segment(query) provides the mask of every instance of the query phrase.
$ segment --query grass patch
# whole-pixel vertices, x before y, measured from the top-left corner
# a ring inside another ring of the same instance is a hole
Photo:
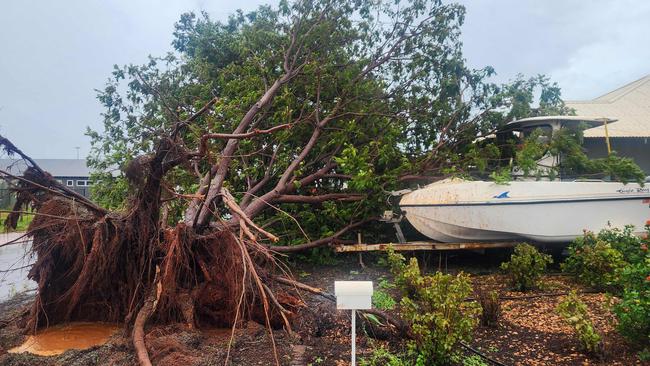
[[[7,231],[11,232],[25,232],[32,221],[34,217],[34,215],[28,214],[25,215],[21,215],[21,216],[17,224],[17,226],[15,230],[13,229]],[[9,214],[6,212],[0,212],[0,221],[4,226],[4,222]]]

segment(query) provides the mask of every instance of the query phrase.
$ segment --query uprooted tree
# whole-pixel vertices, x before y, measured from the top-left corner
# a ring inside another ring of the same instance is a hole
[[[154,58],[146,65],[117,67],[99,98],[105,107],[103,131],[88,131],[93,147],[89,161],[94,171],[93,200],[108,208],[125,208],[132,190],[129,180],[139,180],[147,174],[140,164],[151,155],[158,137],[176,121],[185,119],[213,99],[215,104],[182,132],[183,147],[196,153],[166,175],[163,195],[170,199],[164,204],[167,222],[172,225],[181,220],[196,228],[209,226],[222,203],[220,188],[227,187],[245,213],[269,230],[281,233],[278,251],[298,251],[331,243],[386,209],[386,191],[400,189],[407,181],[439,177],[441,173],[462,172],[490,157],[482,147],[470,144],[479,136],[487,136],[506,121],[531,115],[566,113],[556,86],[543,77],[516,80],[509,85],[499,86],[486,82],[493,69],[472,70],[464,64],[459,37],[465,10],[461,6],[428,0],[398,3],[300,1],[290,6],[284,3],[276,10],[264,7],[248,15],[237,14],[224,24],[190,14],[183,15],[175,30],[174,53],[162,58]],[[531,108],[535,93],[541,93],[539,108]]]
[[[234,327],[247,319],[290,330],[291,318],[300,303],[292,288],[296,285],[273,254],[317,248],[340,240],[372,220],[385,206],[386,192],[409,180],[438,176],[443,168],[458,171],[473,166],[488,155],[470,143],[513,117],[564,111],[557,88],[541,76],[502,87],[485,82],[492,69],[473,70],[464,65],[459,37],[465,10],[461,6],[434,1],[356,1],[306,0],[233,16],[225,23],[213,22],[205,15],[183,14],[174,34],[175,53],[140,66],[117,67],[99,99],[106,108],[103,132],[88,131],[94,146],[89,162],[96,170],[93,202],[61,185],[5,137],[0,142],[7,153],[25,161],[28,168],[21,177],[3,171],[18,199],[5,224],[11,228],[30,205],[37,214],[29,229],[37,259],[29,274],[38,284],[38,293],[27,322],[30,329],[73,319],[123,322],[134,325],[134,343],[142,364],[149,362],[143,338],[146,320],[187,322],[190,326],[209,324]],[[540,109],[531,109],[535,87],[542,87]]]

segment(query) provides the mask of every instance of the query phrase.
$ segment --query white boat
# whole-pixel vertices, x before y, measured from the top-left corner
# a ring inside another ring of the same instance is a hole
[[[399,204],[404,215],[417,231],[434,240],[451,243],[458,242],[525,240],[547,243],[559,243],[568,242],[583,234],[585,230],[597,232],[605,228],[633,225],[638,234],[643,233],[645,225],[650,224],[650,185],[642,186],[635,183],[624,184],[619,182],[587,181],[513,181],[506,185],[483,181],[470,181],[458,179],[447,179],[426,186],[404,195]],[[513,122],[508,126],[520,129],[545,124],[556,130],[568,123],[587,122],[592,126],[602,124],[601,120],[587,120],[576,117],[541,117]]]

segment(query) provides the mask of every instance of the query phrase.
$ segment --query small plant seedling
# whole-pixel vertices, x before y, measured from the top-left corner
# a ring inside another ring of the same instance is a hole
[[[380,280],[379,285],[378,285],[380,289],[384,289],[387,290],[396,288],[396,285],[393,283],[382,277]]]
[[[379,289],[373,292],[372,301],[373,307],[383,310],[391,310],[395,308],[396,302],[389,293],[381,289]]]
[[[463,358],[462,366],[488,366],[488,364],[484,359],[477,355],[471,355],[473,356],[468,356]]]

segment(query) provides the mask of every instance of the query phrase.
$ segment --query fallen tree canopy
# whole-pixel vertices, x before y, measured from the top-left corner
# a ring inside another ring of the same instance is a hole
[[[102,129],[87,131],[93,145],[88,161],[93,170],[92,199],[108,209],[127,208],[133,184],[149,174],[146,166],[161,135],[165,137],[179,119],[189,121],[178,135],[184,161],[168,171],[163,187],[165,221],[172,226],[181,221],[199,231],[220,224],[216,218],[228,211],[222,190],[225,186],[243,213],[279,239],[272,249],[285,253],[316,248],[314,258],[327,252],[317,248],[354,238],[354,231],[373,225],[370,220],[389,208],[386,192],[405,188],[406,184],[438,179],[451,174],[466,174],[477,167],[495,166],[500,157],[490,149],[472,143],[479,136],[487,136],[506,121],[531,115],[565,112],[557,87],[542,77],[515,80],[511,85],[498,86],[488,82],[492,68],[474,70],[466,66],[459,37],[464,15],[464,7],[435,0],[367,1],[302,0],[273,7],[264,6],[246,15],[236,14],[224,22],[214,21],[205,14],[183,14],[174,29],[173,53],[143,65],[117,67],[98,97],[105,109]],[[374,225],[366,239],[378,241],[395,239],[389,226]],[[531,107],[538,92],[540,108]]]

